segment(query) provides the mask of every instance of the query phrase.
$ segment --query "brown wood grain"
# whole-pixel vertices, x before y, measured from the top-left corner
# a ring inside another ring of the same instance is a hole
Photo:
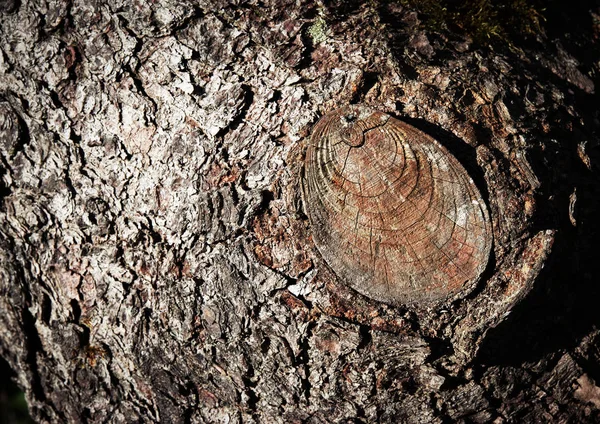
[[[315,243],[322,256],[337,275],[358,292],[377,300],[398,305],[414,304],[425,305],[435,304],[471,290],[486,266],[492,242],[491,226],[485,203],[466,170],[451,153],[430,136],[408,124],[363,105],[352,105],[327,113],[315,127],[305,159],[304,190],[305,206],[312,226]]]

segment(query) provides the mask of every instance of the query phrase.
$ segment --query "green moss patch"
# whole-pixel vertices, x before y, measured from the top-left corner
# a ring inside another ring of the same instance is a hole
[[[464,0],[460,1],[452,0],[390,0],[395,1],[404,6],[416,9],[421,15],[424,25],[436,30],[448,29],[461,32],[473,38],[473,40],[479,43],[487,44],[493,41],[502,41],[509,42],[513,36],[521,36],[542,31],[543,15],[544,8],[541,1],[523,0]]]

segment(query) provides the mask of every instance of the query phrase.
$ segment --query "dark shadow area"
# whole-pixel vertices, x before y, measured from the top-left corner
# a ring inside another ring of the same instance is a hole
[[[7,173],[5,168],[0,163],[0,210],[3,210],[4,206],[4,199],[10,195],[11,191],[4,182],[3,176]]]
[[[600,264],[597,245],[600,232],[600,152],[597,139],[600,132],[598,118],[598,95],[570,91],[569,82],[556,83],[565,93],[572,92],[564,103],[576,105],[577,110],[583,111],[583,122],[576,126],[562,110],[558,110],[553,118],[555,126],[548,134],[538,135],[543,141],[540,149],[531,150],[528,158],[535,173],[542,182],[537,194],[538,212],[531,232],[552,228],[557,230],[556,239],[550,256],[535,283],[534,289],[511,313],[509,317],[496,328],[489,332],[481,348],[479,360],[485,364],[517,366],[525,362],[534,361],[545,355],[564,349],[571,350],[580,344],[582,338],[596,328],[600,328],[600,309],[597,304],[600,297]],[[600,381],[600,367],[596,367],[595,380]]]
[[[326,7],[330,10],[335,12],[335,14],[327,16],[327,21],[331,23],[345,21],[347,17],[354,14],[360,7],[364,5],[364,2],[360,0],[327,0],[323,2]]]
[[[585,1],[570,5],[553,1],[548,6],[546,27],[549,38],[558,40],[566,51],[583,60],[578,69],[595,80],[596,93],[587,93],[535,62],[519,64],[543,80],[551,81],[565,96],[562,102],[565,107],[553,111],[549,119],[554,125],[547,134],[538,134],[541,146],[529,152],[528,158],[542,185],[536,195],[538,211],[532,232],[554,227],[558,232],[552,252],[529,295],[512,311],[510,316],[496,328],[489,332],[482,346],[479,359],[484,364],[517,366],[525,362],[537,360],[544,355],[564,349],[571,350],[580,344],[583,337],[600,326],[600,262],[597,251],[600,232],[600,146],[599,96],[600,80],[597,73],[589,72],[594,61],[598,61],[600,54],[597,45],[600,22],[593,23],[590,11],[600,12],[600,1]],[[583,119],[575,120],[564,110],[570,106],[580,112]],[[595,381],[600,381],[600,365],[588,367]]]
[[[597,169],[590,170],[583,166],[573,151],[569,154],[562,150],[555,153],[553,160],[544,162],[547,169],[553,169],[562,179],[546,181],[560,186],[554,188],[555,196],[539,207],[545,211],[545,219],[540,220],[540,224],[548,224],[556,218],[558,223],[556,239],[549,259],[537,279],[533,290],[511,313],[509,317],[496,328],[490,330],[482,345],[479,360],[486,364],[518,366],[524,362],[535,361],[544,355],[563,349],[573,349],[580,343],[582,338],[595,328],[600,328],[600,309],[597,304],[600,297],[600,263],[597,245],[600,232],[600,176]],[[600,366],[593,377],[600,382]],[[600,156],[596,149],[593,161],[597,164]],[[569,170],[565,162],[571,162],[571,172],[563,173]],[[573,204],[573,192],[576,199]],[[566,143],[574,141],[566,139]]]
[[[28,412],[27,405],[24,394],[12,380],[14,373],[5,360],[0,357],[0,424],[29,424],[34,422],[30,417]]]
[[[547,34],[548,38],[561,40],[564,48],[580,60],[583,69],[590,69],[598,59],[598,50],[597,45],[600,34],[600,19],[595,18],[590,12],[595,12],[597,17],[600,13],[600,0],[584,0],[573,2],[565,2],[561,0],[552,0],[546,6],[543,13],[546,21],[543,26]],[[596,75],[595,81],[597,90],[600,76]]]

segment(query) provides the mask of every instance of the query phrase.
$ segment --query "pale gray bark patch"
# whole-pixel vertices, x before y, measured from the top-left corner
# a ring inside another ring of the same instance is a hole
[[[554,344],[542,344],[553,306],[564,311],[559,327],[578,315],[576,306],[595,293],[590,287],[597,268],[589,259],[597,201],[598,117],[593,76],[565,47],[541,36],[535,49],[500,52],[478,49],[459,36],[430,33],[421,28],[417,15],[400,7],[306,2],[103,2],[53,0],[0,2],[0,353],[15,371],[35,419],[42,422],[456,422],[593,422],[599,418],[597,405],[576,390],[598,378],[596,367],[599,337],[588,320]],[[470,298],[442,311],[415,311],[373,303],[339,284],[315,254],[297,190],[303,144],[318,116],[340,105],[361,101],[402,117],[442,140],[473,171],[490,207],[496,243],[485,281]],[[565,228],[569,195],[577,184],[576,227]],[[515,329],[531,328],[532,342],[532,349],[510,342]],[[548,44],[561,54],[546,53]],[[565,279],[573,269],[575,282]]]

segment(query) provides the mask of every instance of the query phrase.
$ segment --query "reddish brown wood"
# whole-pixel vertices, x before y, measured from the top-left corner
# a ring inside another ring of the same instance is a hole
[[[314,241],[322,256],[337,275],[358,292],[377,300],[393,304],[433,305],[468,292],[473,288],[486,266],[492,242],[491,227],[485,203],[469,175],[457,159],[434,139],[413,127],[388,115],[360,105],[352,105],[331,112],[323,117],[315,127],[306,156],[303,184],[304,200],[312,228]]]

